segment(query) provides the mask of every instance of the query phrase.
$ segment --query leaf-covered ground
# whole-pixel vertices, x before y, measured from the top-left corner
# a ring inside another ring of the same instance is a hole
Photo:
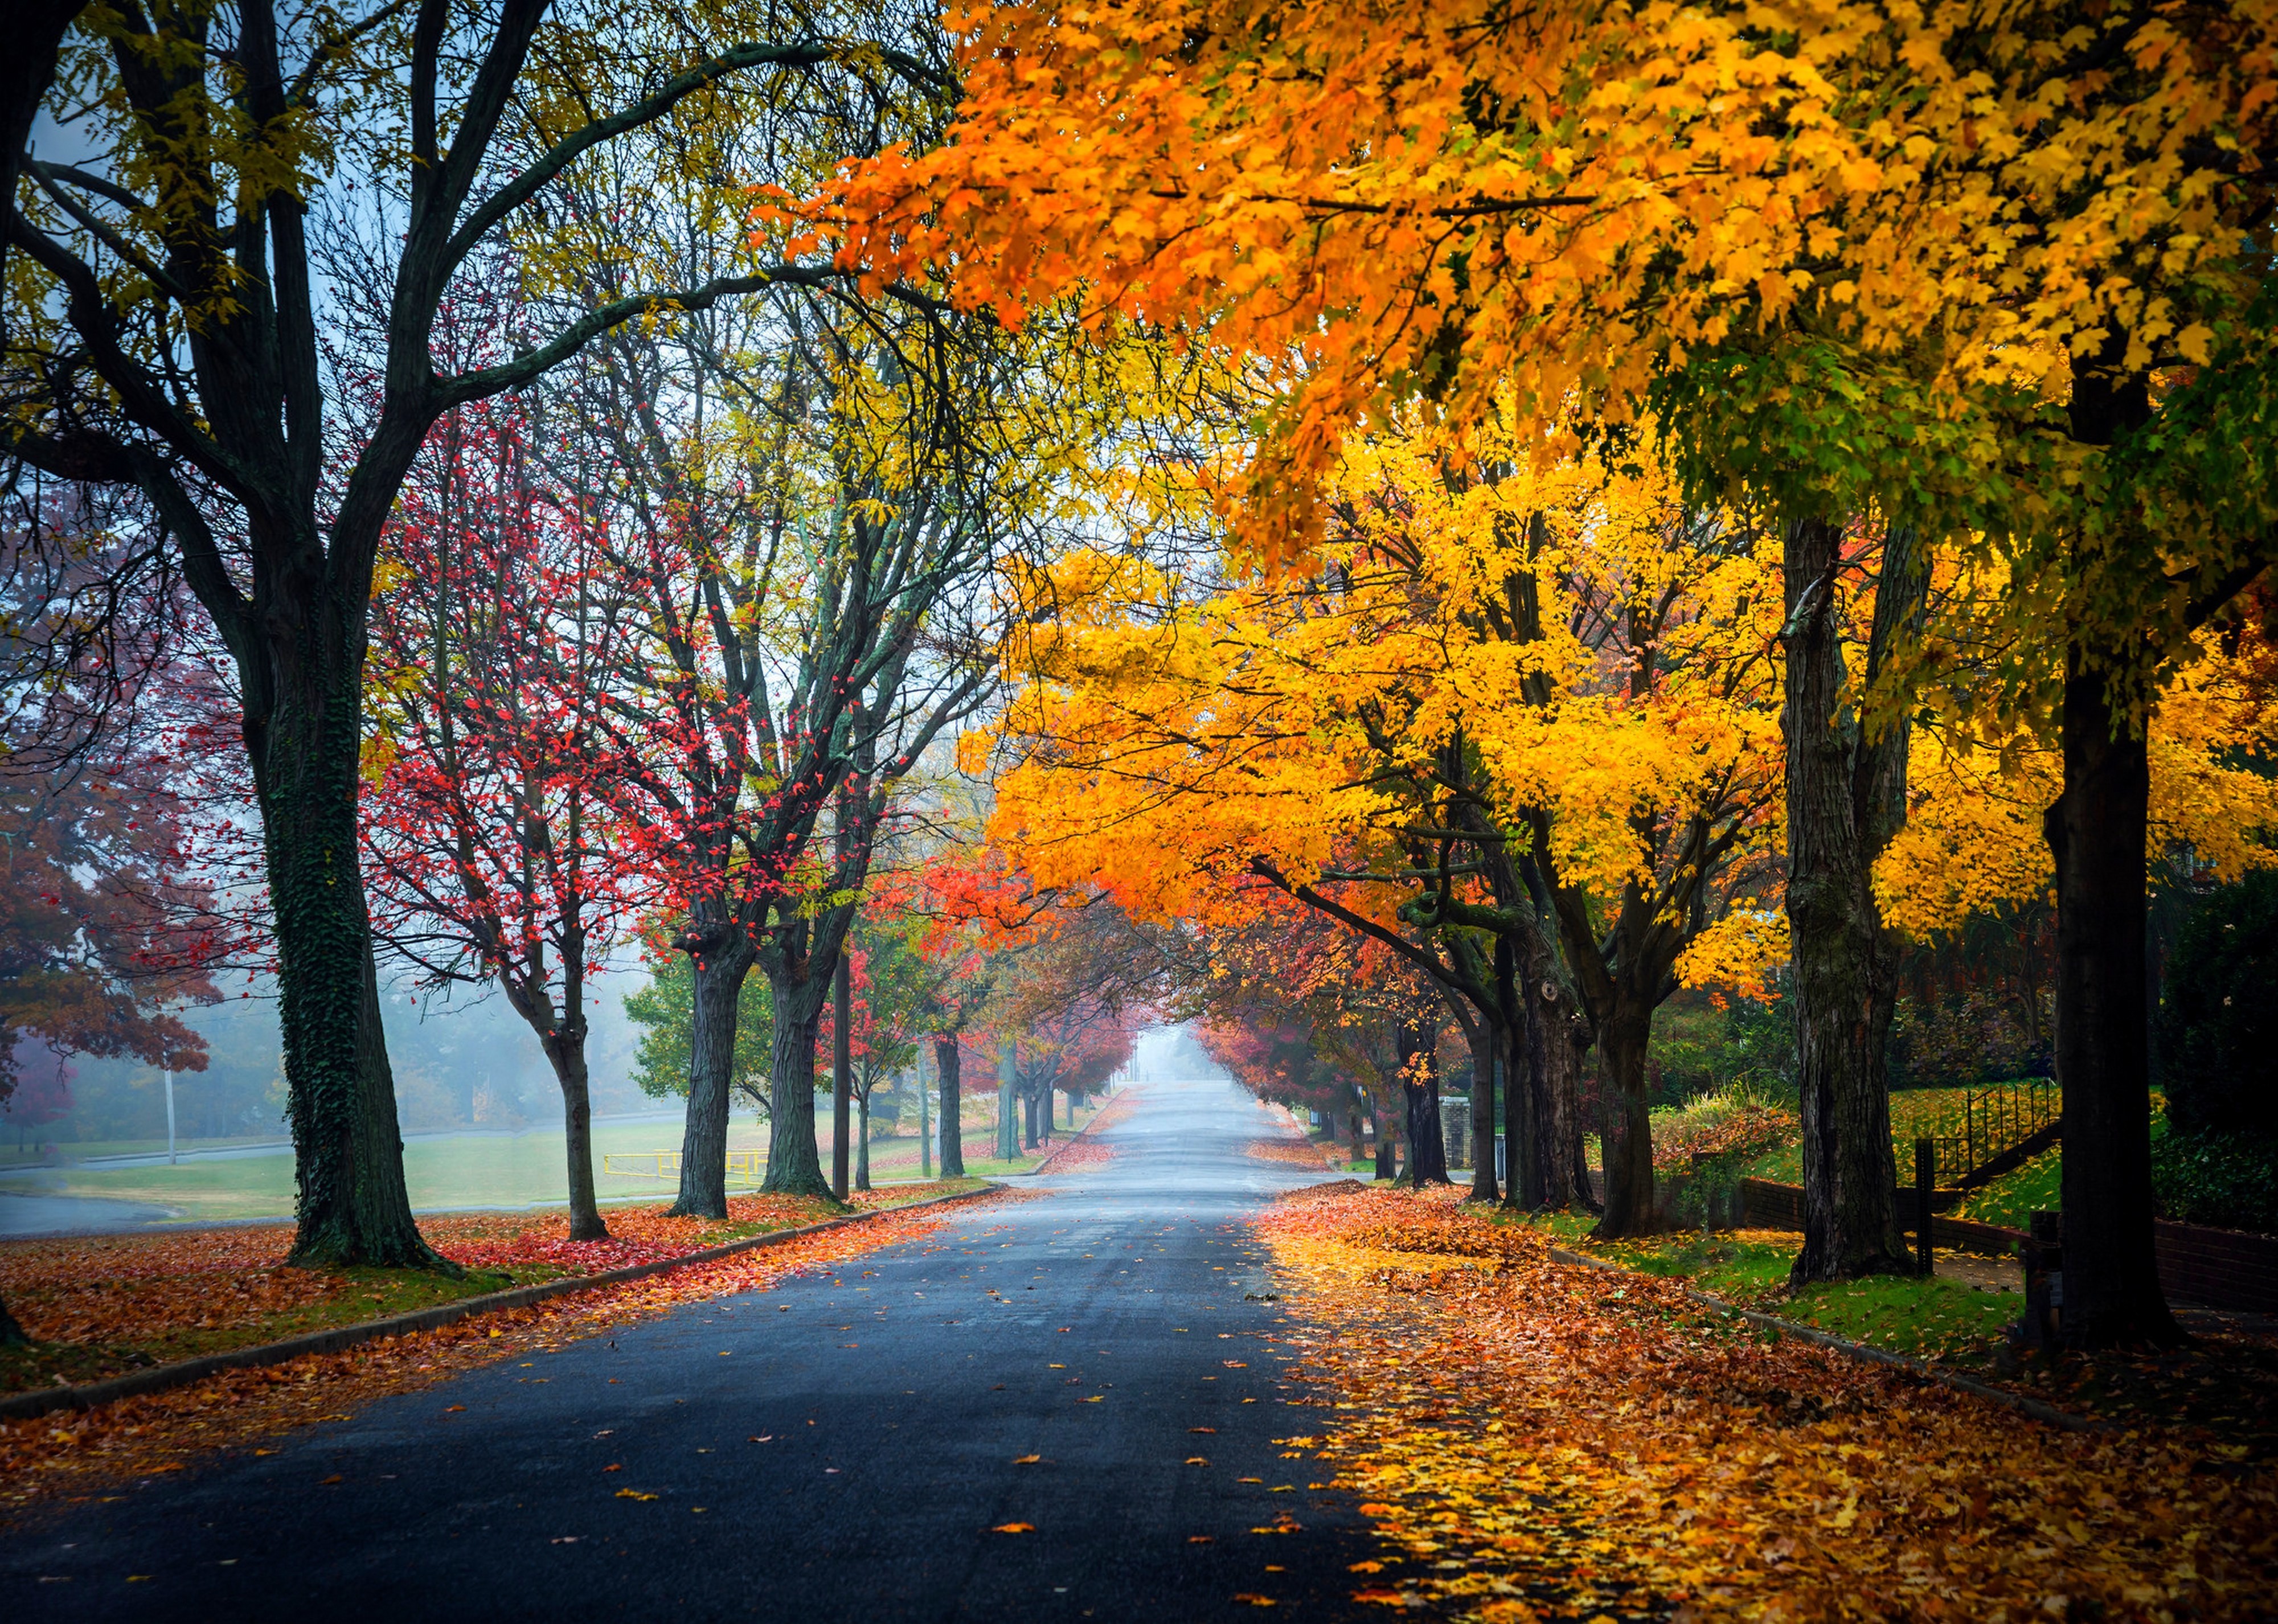
[[[609,1209],[608,1241],[572,1242],[565,1211],[447,1215],[422,1220],[430,1243],[468,1270],[463,1277],[379,1269],[313,1270],[285,1266],[294,1231],[288,1224],[0,1242],[0,1293],[34,1341],[27,1347],[0,1349],[0,1391],[90,1382],[148,1366],[391,1315],[485,1292],[664,1259],[760,1233],[819,1222],[842,1210],[820,1199],[755,1194],[730,1198],[725,1222],[669,1216],[663,1205]],[[976,1186],[969,1178],[856,1193],[854,1205],[875,1209]]]
[[[218,1451],[259,1452],[280,1432],[323,1421],[347,1419],[357,1407],[389,1394],[425,1387],[475,1367],[555,1347],[687,1303],[776,1285],[885,1247],[919,1239],[951,1224],[967,1224],[986,1207],[1027,1198],[1027,1193],[1001,1193],[953,1207],[883,1216],[873,1224],[842,1227],[638,1280],[576,1292],[545,1303],[272,1367],[223,1373],[190,1385],[80,1413],[60,1412],[25,1421],[0,1421],[0,1506],[13,1509],[58,1498],[82,1498],[118,1492],[136,1480],[189,1468]]]
[[[1804,1619],[2244,1618],[2263,1616],[2278,1573],[2278,1491],[2271,1467],[2218,1426],[2159,1425],[2075,1434],[2045,1427],[1955,1391],[1793,1341],[1765,1340],[1697,1309],[1675,1281],[1553,1263],[1548,1233],[1462,1210],[1453,1191],[1419,1194],[1339,1183],[1289,1197],[1264,1223],[1288,1291],[1311,1328],[1303,1349],[1318,1427],[1288,1444],[1334,1467],[1337,1483],[1360,1494],[1384,1541],[1380,1567],[1355,1575],[1360,1598],[1491,1620],[1676,1611],[1679,1616]]]

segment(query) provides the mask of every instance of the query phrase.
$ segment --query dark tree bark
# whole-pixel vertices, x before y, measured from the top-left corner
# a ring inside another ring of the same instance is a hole
[[[860,1097],[854,1188],[859,1191],[869,1191],[872,1187],[870,1180],[870,1101],[868,1090],[865,1090]]]
[[[678,1192],[670,1214],[715,1219],[727,1217],[725,1181],[727,1139],[730,1114],[733,1060],[740,990],[755,961],[749,943],[732,921],[715,920],[682,938],[679,945],[691,954],[692,978],[692,1046],[689,1095],[684,1121]],[[781,1117],[774,1117],[770,1142],[782,1132]]]
[[[1474,1024],[1472,1050],[1473,1075],[1471,1109],[1473,1172],[1470,1199],[1490,1202],[1499,1201],[1500,1193],[1494,1156],[1497,1090],[1496,1078],[1509,1048],[1500,1024],[1482,1021]]]
[[[826,932],[826,923],[852,909],[830,910],[814,927],[814,940],[806,947],[786,942],[764,960],[774,1003],[775,1018],[770,1068],[770,1136],[765,1191],[836,1199],[818,1151],[815,1114],[815,1049],[823,1003],[830,995],[835,965],[844,935],[845,921]],[[782,935],[805,934],[805,926],[785,927]]]
[[[576,1021],[576,1029],[553,1040],[540,1039],[542,1047],[554,1071],[563,1098],[567,1184],[571,1240],[608,1239],[608,1227],[599,1212],[591,1142],[592,1111],[583,1016]]]
[[[21,162],[41,104],[53,80],[64,36],[85,6],[85,0],[24,0],[11,7],[10,49],[0,62],[0,208],[16,197]],[[0,271],[4,271],[7,248],[6,233],[0,231]]]
[[[961,1050],[959,1040],[954,1037],[936,1039],[934,1045],[938,1074],[939,1174],[944,1179],[967,1177],[962,1154],[961,1105]]]
[[[4,1300],[0,1300],[0,1346],[25,1346],[31,1340],[19,1323],[8,1310]]]
[[[1635,996],[1617,994],[1609,1018],[1601,1023],[1600,1048],[1612,1094],[1601,1145],[1604,1166],[1603,1215],[1597,1233],[1605,1238],[1623,1238],[1653,1233],[1661,1228],[1655,1194],[1646,1065],[1654,1003]]]
[[[2068,647],[2060,722],[2064,788],[2043,820],[2056,872],[2055,1072],[2063,1094],[2064,1134],[2061,1175],[2065,1256],[2061,1328],[2067,1344],[2083,1348],[2178,1343],[2185,1339],[2167,1305],[2155,1264],[2149,1159],[2149,1025],[2146,997],[2146,842],[2149,792],[2148,748],[2141,722],[2114,702],[2114,688],[2144,663],[2142,650],[2086,647],[2077,634]],[[2146,379],[2114,370],[2118,339],[2101,355],[2075,356],[2070,415],[2074,439],[2110,446],[2147,422],[2152,411]]]
[[[1847,703],[1839,582],[1845,529],[1834,520],[1807,516],[1785,527],[1785,668],[1782,723],[1787,748],[1788,871],[1785,901],[1792,940],[1803,1146],[1805,1241],[1792,1270],[1796,1283],[1912,1270],[1895,1208],[1896,1169],[1890,1132],[1885,1048],[1896,997],[1897,944],[1883,925],[1871,886],[1873,864],[1904,823],[1907,727],[1899,719],[1877,727]],[[1865,677],[1869,691],[1884,673],[1894,641],[1915,624],[1927,587],[1926,557],[1913,531],[1900,525],[1887,534]]]
[[[1372,1102],[1371,1113],[1375,1147],[1375,1178],[1388,1182],[1396,1180],[1398,1167],[1397,1151],[1390,1119],[1387,1113]]]
[[[1398,1029],[1397,1047],[1402,1064],[1401,1086],[1404,1101],[1409,1148],[1408,1178],[1411,1187],[1421,1188],[1427,1184],[1449,1184],[1439,1102],[1435,1034],[1419,1021],[1403,1021]]]
[[[2064,1137],[2061,1178],[2065,1258],[2062,1329],[2068,1344],[2083,1347],[2177,1343],[2184,1338],[2165,1300],[2154,1257],[2149,1142],[2148,1032],[2145,1008],[2145,859],[2149,784],[2147,742],[2108,705],[2105,672],[2068,672],[2061,728],[2066,785],[2044,820],[2058,881],[2056,1072],[2063,1091]]]

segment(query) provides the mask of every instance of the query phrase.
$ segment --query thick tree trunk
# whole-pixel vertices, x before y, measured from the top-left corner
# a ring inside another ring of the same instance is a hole
[[[822,1167],[817,1146],[815,1111],[815,1050],[822,1006],[831,987],[830,966],[817,966],[810,957],[803,966],[807,972],[804,979],[769,971],[776,1017],[770,1065],[771,1093],[769,1154],[763,1188],[769,1192],[832,1198],[833,1192]]]
[[[1594,1233],[1601,1239],[1621,1239],[1655,1232],[1660,1224],[1656,1209],[1646,1067],[1651,1007],[1626,999],[1618,1001],[1601,1040],[1605,1071],[1614,1088],[1601,1147],[1605,1175],[1602,1216]]]
[[[935,1051],[938,1073],[939,1175],[944,1179],[967,1177],[962,1155],[961,1104],[961,1056],[959,1041],[955,1037],[935,1040]]]
[[[2058,876],[2056,1074],[2062,1091],[2063,1333],[2067,1344],[2083,1348],[2184,1340],[2166,1301],[2154,1258],[2149,1156],[2148,1032],[2145,1006],[2145,858],[2149,782],[2146,741],[2111,711],[2103,671],[2081,671],[2076,664],[2067,675],[2061,724],[2065,788],[2044,820]]]
[[[1350,1138],[1350,1162],[1358,1163],[1366,1159],[1367,1144],[1362,1112],[1357,1109],[1348,1112]]]
[[[854,1189],[868,1192],[872,1187],[870,1178],[870,1102],[867,1092],[860,1100]]]
[[[292,691],[247,739],[256,771],[277,942],[280,1025],[298,1182],[296,1238],[289,1260],[294,1265],[455,1268],[425,1245],[409,1210],[392,1077],[385,1046],[368,911],[360,873],[356,772],[361,735],[360,663],[336,647],[328,660],[298,648],[293,675],[317,691]]]
[[[1529,1057],[1540,1069],[1536,1107],[1542,1145],[1542,1206],[1557,1211],[1589,1206],[1586,1154],[1580,1107],[1579,1079],[1582,1038],[1579,1003],[1555,976],[1556,961],[1545,952],[1530,960],[1526,1000],[1533,1014],[1532,1028],[1540,1034],[1540,1053]]]
[[[28,1335],[8,1310],[4,1300],[0,1300],[0,1346],[22,1346],[29,1342]]]
[[[1498,1072],[1509,1047],[1502,1023],[1481,1018],[1478,1025],[1479,1040],[1472,1052],[1473,1081],[1471,1100],[1471,1129],[1473,1170],[1470,1199],[1490,1202],[1497,1201],[1500,1193],[1494,1156]]]
[[[692,1003],[689,1097],[684,1120],[678,1193],[670,1214],[715,1219],[726,1218],[725,1169],[731,1100],[733,1063],[740,989],[754,961],[745,938],[730,925],[717,925],[692,951]],[[775,1117],[773,1133],[782,1133],[782,1118]]]
[[[1848,705],[1837,580],[1843,530],[1831,520],[1807,518],[1791,522],[1785,531],[1786,653],[1782,724],[1787,749],[1788,874],[1785,897],[1792,939],[1803,1151],[1805,1239],[1792,1273],[1798,1283],[1911,1269],[1894,1206],[1896,1171],[1890,1135],[1885,1049],[1895,996],[1895,958],[1870,888],[1872,862],[1903,814],[1889,810],[1893,773],[1902,807],[1905,731],[1895,727],[1870,743]],[[1884,590],[1904,597],[1907,569],[1905,532],[1895,532],[1885,552]]]
[[[608,1239],[609,1232],[598,1209],[592,1146],[589,1074],[582,1031],[542,1042],[563,1097],[567,1181],[571,1241]],[[576,982],[570,995],[577,995]]]
[[[1408,1178],[1411,1187],[1420,1188],[1426,1184],[1449,1184],[1443,1132],[1441,1126],[1435,1046],[1427,1032],[1414,1024],[1403,1024],[1398,1039],[1409,1152]]]

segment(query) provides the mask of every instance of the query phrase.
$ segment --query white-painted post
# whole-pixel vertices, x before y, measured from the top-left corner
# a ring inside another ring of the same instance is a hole
[[[175,1118],[172,1077],[171,1068],[164,1068],[163,1071],[166,1107],[170,1164],[177,1164]]]

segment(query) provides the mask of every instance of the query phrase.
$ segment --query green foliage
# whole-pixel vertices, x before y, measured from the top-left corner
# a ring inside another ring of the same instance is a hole
[[[2152,1168],[2155,1205],[2160,1216],[2175,1221],[2278,1235],[2278,1136],[2171,1130],[2153,1142]]]
[[[2167,970],[2160,1017],[2162,1069],[2171,1122],[2182,1134],[2243,1133],[2278,1137],[2278,873],[2261,870],[2214,891],[2197,904],[2182,928]]]
[[[1674,995],[1655,1013],[1648,1054],[1649,1073],[1658,1077],[1657,1100],[1669,1106],[1680,1106],[1697,1096],[1723,1094],[1737,1088],[1767,1102],[1794,1100],[1795,1044],[1792,1013],[1782,992],[1767,1003],[1735,998],[1720,1009],[1705,992],[1684,991]]]
[[[644,1028],[636,1054],[635,1080],[646,1094],[657,1097],[688,1094],[692,1033],[693,972],[688,955],[675,952],[651,965],[652,980],[624,998],[627,1017]],[[771,998],[766,978],[755,972],[746,977],[740,991],[730,1082],[739,1097],[764,1115],[768,1109],[773,1029]]]

